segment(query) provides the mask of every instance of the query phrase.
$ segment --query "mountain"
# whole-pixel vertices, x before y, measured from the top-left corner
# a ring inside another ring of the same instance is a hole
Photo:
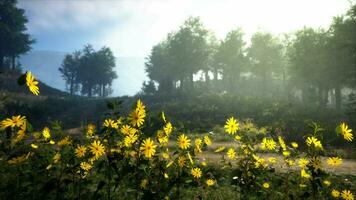
[[[46,51],[32,51],[20,57],[20,62],[22,65],[24,71],[28,70],[34,73],[37,78],[48,85],[52,87],[60,90],[65,91],[65,82],[62,78],[60,73],[58,69],[61,65],[62,61],[67,53],[66,52]],[[112,96],[134,95],[140,91],[143,81],[147,79],[144,70],[144,58],[138,57],[116,57],[116,72],[118,76],[118,79],[114,80],[112,87],[113,88],[113,92]]]

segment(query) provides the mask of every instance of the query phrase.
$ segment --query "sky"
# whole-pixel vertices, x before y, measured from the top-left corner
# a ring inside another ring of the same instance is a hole
[[[203,23],[208,29],[213,31],[218,39],[223,39],[228,31],[241,27],[246,36],[246,41],[255,31],[267,31],[276,34],[290,33],[306,26],[316,28],[327,28],[330,24],[333,17],[344,14],[350,6],[350,2],[345,0],[223,0],[19,0],[18,6],[25,9],[25,15],[29,18],[28,31],[36,40],[32,50],[44,50],[66,52],[71,52],[78,49],[89,43],[98,48],[106,45],[112,49],[116,57],[140,57],[143,63],[129,69],[117,69],[120,80],[120,73],[126,73],[122,76],[129,79],[120,81],[120,89],[114,88],[114,94],[123,95],[132,95],[139,91],[142,82],[145,78],[144,69],[144,57],[148,56],[153,45],[163,40],[169,32],[175,31],[190,16],[200,16]],[[124,83],[134,80],[135,84],[125,89]]]

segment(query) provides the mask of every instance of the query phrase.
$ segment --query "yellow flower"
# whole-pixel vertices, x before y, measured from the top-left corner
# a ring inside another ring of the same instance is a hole
[[[233,148],[229,148],[227,152],[227,154],[228,158],[233,159],[236,157],[236,153],[234,149]]]
[[[37,147],[39,146],[35,144],[31,144],[31,147],[35,149],[39,148]]]
[[[300,158],[298,162],[298,164],[301,168],[305,168],[309,163],[309,161],[308,160],[304,158]]]
[[[53,145],[54,143],[55,145],[55,141],[51,140],[50,141],[49,143]]]
[[[278,140],[281,147],[285,152],[286,149],[286,145],[284,139],[280,136],[278,136]]]
[[[354,200],[354,197],[350,190],[343,190],[341,193],[341,197],[346,200]]]
[[[89,171],[92,167],[92,165],[86,162],[81,162],[80,164],[80,168],[84,170],[85,171]]]
[[[240,141],[241,140],[241,136],[240,135],[236,135],[235,138],[236,141]]]
[[[328,180],[324,180],[323,182],[326,186],[330,186],[331,184],[332,183]]]
[[[131,147],[132,145],[133,144],[137,141],[138,137],[136,134],[131,134],[133,135],[129,135],[125,136],[124,141],[125,146],[127,147]]]
[[[207,179],[206,181],[206,185],[209,187],[214,185],[215,184],[215,180],[211,179]]]
[[[264,184],[263,182],[263,187],[267,189],[270,187],[269,183],[265,182]]]
[[[352,129],[349,129],[347,124],[343,122],[344,123],[342,123],[337,127],[336,132],[343,135],[344,139],[351,142],[353,139]]]
[[[272,138],[268,138],[267,140],[267,138],[263,138],[262,142],[261,143],[261,148],[264,150],[274,150],[276,147],[276,143]]]
[[[276,163],[277,159],[274,157],[269,157],[268,160],[270,163]]]
[[[54,156],[53,159],[54,164],[55,163],[59,162],[61,158],[61,154],[57,152]]]
[[[320,169],[321,169],[322,165],[321,167],[321,163],[320,159],[317,158],[319,157],[313,157],[311,161],[311,163],[315,170]]]
[[[204,135],[204,143],[208,146],[210,146],[212,143],[210,137],[206,135],[205,137]]]
[[[37,82],[31,72],[27,71],[29,72],[26,72],[26,84],[31,92],[35,95],[37,95],[41,92],[39,92],[38,81]]]
[[[290,159],[286,159],[285,161],[287,165],[291,167],[292,166],[296,163],[294,161]]]
[[[50,134],[50,129],[47,127],[45,127],[42,132],[43,137],[47,140],[50,139],[51,135]]]
[[[1,129],[4,129],[8,127],[14,128],[16,125],[16,127],[20,127],[21,128],[25,123],[26,125],[26,117],[24,116],[19,115],[15,116],[12,116],[11,120],[10,118],[4,119],[6,120],[1,121]]]
[[[292,141],[291,146],[294,148],[298,148],[299,145],[297,144],[299,143],[293,142]]]
[[[87,132],[86,132],[88,137],[92,137],[95,132],[96,126],[93,124],[88,124],[87,127]]]
[[[88,149],[84,146],[80,145],[79,144],[75,150],[75,153],[78,158],[80,158],[84,156],[87,150]]]
[[[92,154],[93,154],[95,159],[97,159],[103,155],[104,155],[105,151],[105,147],[103,146],[99,140],[95,140],[95,141],[91,143],[90,150]]]
[[[299,187],[304,188],[308,186],[304,184],[299,184]]]
[[[184,156],[179,156],[178,159],[178,164],[180,168],[183,168],[185,165],[185,160],[186,160]]]
[[[282,152],[283,156],[288,157],[290,155],[290,151],[284,151]]]
[[[59,147],[60,146],[63,146],[72,144],[72,141],[70,137],[68,136],[66,136],[66,137],[58,142]]]
[[[307,137],[306,142],[308,146],[314,146],[316,148],[323,149],[321,142],[322,141],[319,141],[316,137],[312,136],[311,137]]]
[[[202,172],[200,168],[196,167],[197,168],[192,168],[191,170],[191,174],[194,175],[192,176],[198,179],[199,178],[202,176]]]
[[[239,125],[236,120],[237,119],[235,119],[233,117],[229,118],[226,122],[225,126],[223,127],[225,127],[225,131],[229,134],[235,134],[237,131],[239,127]]]
[[[166,173],[164,173],[164,178],[169,179],[169,175]]]
[[[340,192],[337,190],[333,189],[331,193],[332,196],[336,198],[338,198],[340,196]]]
[[[136,108],[137,111],[145,113],[145,107],[141,100],[140,99],[137,101]]]
[[[336,167],[342,164],[342,159],[338,157],[330,157],[329,159],[328,157],[327,164],[333,167]]]
[[[120,131],[125,135],[131,135],[136,134],[137,130],[138,129],[133,128],[128,125],[125,125],[121,127]]]
[[[156,151],[155,149],[157,145],[154,145],[154,143],[150,138],[146,138],[148,139],[145,139],[141,145],[140,150],[141,151],[142,151],[145,156],[145,157],[150,158],[154,155]]]
[[[304,170],[306,169],[302,169],[301,172],[301,177],[309,179],[311,177],[310,174],[309,174]]]
[[[118,125],[114,120],[110,119],[105,119],[103,125],[104,127],[117,129],[118,127]]]
[[[131,122],[131,125],[138,127],[142,126],[144,122],[144,119],[146,116],[145,112],[139,111],[141,110],[135,109],[137,110],[132,111],[129,116],[128,118]]]
[[[180,148],[184,150],[185,149],[189,148],[190,144],[190,139],[188,139],[188,137],[183,134],[181,134],[178,138],[177,143],[179,147]]]
[[[172,131],[173,128],[171,123],[169,122],[165,125],[164,130],[164,132],[168,135],[170,135]]]
[[[159,142],[162,146],[166,146],[168,144],[169,138],[164,132],[165,131],[158,130],[157,133],[157,138]]]

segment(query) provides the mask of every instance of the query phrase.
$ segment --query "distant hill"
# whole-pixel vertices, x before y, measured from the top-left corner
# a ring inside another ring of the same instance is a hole
[[[20,57],[20,62],[24,70],[29,70],[33,72],[39,80],[40,80],[52,87],[60,90],[65,91],[65,83],[58,69],[61,65],[62,61],[67,52],[45,51],[32,51],[27,54]],[[133,95],[137,93],[141,89],[142,83],[146,78],[144,70],[144,58],[136,57],[116,57],[116,71],[118,75],[118,79],[114,80],[113,85],[113,92],[112,96]]]

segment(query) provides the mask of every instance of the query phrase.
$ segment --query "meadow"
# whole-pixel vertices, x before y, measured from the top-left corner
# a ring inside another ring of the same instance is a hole
[[[280,130],[257,126],[249,120],[240,119],[236,116],[229,116],[221,126],[208,133],[196,134],[179,132],[164,111],[155,116],[158,120],[152,120],[147,110],[149,110],[141,100],[137,100],[128,115],[119,114],[118,108],[113,104],[107,104],[112,114],[106,115],[100,126],[89,123],[83,124],[82,128],[69,131],[63,130],[59,123],[53,123],[45,127],[32,127],[31,122],[21,115],[6,116],[1,120],[0,159],[0,196],[4,199],[303,199],[338,199],[353,200],[356,186],[355,160],[342,158],[343,151],[337,151],[324,142],[324,130],[316,123],[311,123],[309,132],[302,136],[302,142],[286,140]],[[346,123],[342,122],[335,128],[334,135],[348,146],[353,140],[353,133]],[[29,71],[19,78],[19,85],[26,85],[36,98],[40,92],[38,82]]]

